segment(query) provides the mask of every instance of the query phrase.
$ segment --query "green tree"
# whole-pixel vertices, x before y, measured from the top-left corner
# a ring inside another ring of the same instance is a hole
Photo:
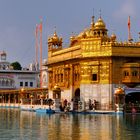
[[[11,63],[11,67],[12,66],[14,70],[21,70],[22,68],[20,63],[16,61],[16,62]]]

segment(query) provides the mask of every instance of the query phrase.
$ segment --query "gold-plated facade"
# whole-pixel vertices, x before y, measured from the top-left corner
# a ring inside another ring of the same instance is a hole
[[[108,35],[105,23],[101,17],[94,24],[94,17],[92,17],[92,21],[90,27],[86,29],[80,33],[76,36],[70,36],[70,42],[69,47],[62,48],[62,38],[59,38],[55,32],[53,37],[48,38],[48,63],[47,63],[49,75],[49,92],[51,97],[53,87],[57,84],[59,85],[62,91],[61,97],[70,100],[77,97],[77,93],[79,97],[80,95],[80,99],[87,100],[91,99],[91,100],[95,99],[99,104],[100,109],[111,109],[114,103],[113,98],[114,88],[119,85],[126,86],[135,86],[140,84],[140,42],[117,42],[117,37],[114,33],[110,36]]]

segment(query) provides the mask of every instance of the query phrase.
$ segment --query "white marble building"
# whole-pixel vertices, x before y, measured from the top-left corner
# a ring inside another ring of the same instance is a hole
[[[47,64],[47,60],[45,59],[43,60],[42,71],[42,87],[44,88],[48,87],[48,67],[44,65]]]
[[[39,76],[39,72],[38,69],[33,68],[34,65],[30,65],[29,69],[17,70],[13,70],[11,66],[10,67],[10,63],[6,60],[7,54],[3,51],[4,52],[0,52],[0,89],[18,89],[23,87],[28,88],[34,88],[38,86],[39,79],[38,74]]]

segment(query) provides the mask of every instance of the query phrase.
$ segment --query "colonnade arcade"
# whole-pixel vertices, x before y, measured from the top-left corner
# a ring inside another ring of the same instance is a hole
[[[23,89],[15,90],[0,90],[0,103],[19,104],[22,102],[24,104],[29,104],[31,103],[31,99],[33,104],[37,104],[40,99],[43,98],[44,98],[44,99],[48,97],[48,89],[46,88],[39,88],[31,89],[21,88]]]
[[[11,78],[12,79],[8,78],[0,78],[0,87],[14,87],[14,83],[15,84],[13,79]]]
[[[20,98],[19,94],[17,90],[13,91],[13,90],[9,92],[7,89],[4,93],[4,91],[0,91],[0,103],[20,103]]]

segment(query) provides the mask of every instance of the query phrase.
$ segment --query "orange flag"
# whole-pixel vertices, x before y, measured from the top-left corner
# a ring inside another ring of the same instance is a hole
[[[40,87],[42,87],[42,17],[39,25],[40,35]]]
[[[38,28],[39,28],[37,24],[36,23],[35,34],[35,46],[36,58],[36,63],[38,63]]]
[[[128,18],[128,28],[130,31],[130,24],[131,26],[130,21],[130,15]]]
[[[39,25],[40,32],[42,32],[42,18],[41,21]]]

